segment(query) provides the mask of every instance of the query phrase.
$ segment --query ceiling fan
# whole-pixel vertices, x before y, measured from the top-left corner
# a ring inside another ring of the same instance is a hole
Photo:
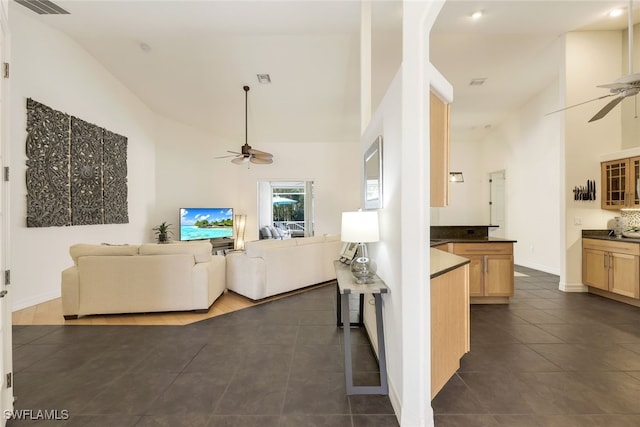
[[[215,158],[227,158],[232,157],[234,158],[230,161],[235,164],[246,164],[250,163],[259,164],[269,164],[273,163],[273,155],[266,152],[254,149],[248,144],[248,125],[247,110],[249,86],[243,86],[243,90],[245,91],[245,143],[241,148],[241,152],[226,150],[233,155],[217,157]]]
[[[633,0],[629,0],[628,17],[628,74],[617,79],[613,82],[608,84],[599,85],[596,87],[608,88],[610,93],[602,96],[549,113],[550,114],[568,109],[594,101],[610,97],[615,97],[597,112],[588,122],[592,122],[600,119],[604,117],[617,105],[625,98],[637,95],[640,91],[640,73],[633,73]]]

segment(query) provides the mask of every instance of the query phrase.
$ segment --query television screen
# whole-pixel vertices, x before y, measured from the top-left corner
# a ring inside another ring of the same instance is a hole
[[[180,208],[180,241],[220,238],[228,238],[233,237],[233,208]]]

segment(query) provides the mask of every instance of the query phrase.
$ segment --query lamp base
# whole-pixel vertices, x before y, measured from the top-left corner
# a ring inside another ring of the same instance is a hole
[[[364,243],[360,243],[358,247],[356,256],[350,265],[350,269],[358,284],[364,284],[373,283],[377,268],[376,264],[372,259],[368,257],[366,247]]]

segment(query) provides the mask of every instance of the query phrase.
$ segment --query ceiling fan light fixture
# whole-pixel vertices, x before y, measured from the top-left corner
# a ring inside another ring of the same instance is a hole
[[[226,158],[233,157],[231,161],[234,164],[240,165],[247,164],[248,167],[250,163],[259,164],[269,164],[273,163],[273,154],[254,149],[248,144],[248,93],[251,87],[244,85],[243,89],[245,93],[245,143],[241,148],[240,152],[227,150],[231,155],[216,157],[217,158]]]

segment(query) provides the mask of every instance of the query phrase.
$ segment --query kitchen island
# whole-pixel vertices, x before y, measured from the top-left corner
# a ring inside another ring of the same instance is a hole
[[[470,350],[469,301],[468,283],[469,277],[469,259],[432,248],[430,255],[430,297],[431,319],[431,398],[435,396],[460,367],[460,358]]]
[[[514,294],[514,273],[513,244],[517,241],[510,239],[489,237],[489,228],[494,227],[490,225],[475,225],[471,226],[431,226],[431,247],[467,258],[470,262],[469,269],[469,288],[470,304],[508,304],[510,299]]]

